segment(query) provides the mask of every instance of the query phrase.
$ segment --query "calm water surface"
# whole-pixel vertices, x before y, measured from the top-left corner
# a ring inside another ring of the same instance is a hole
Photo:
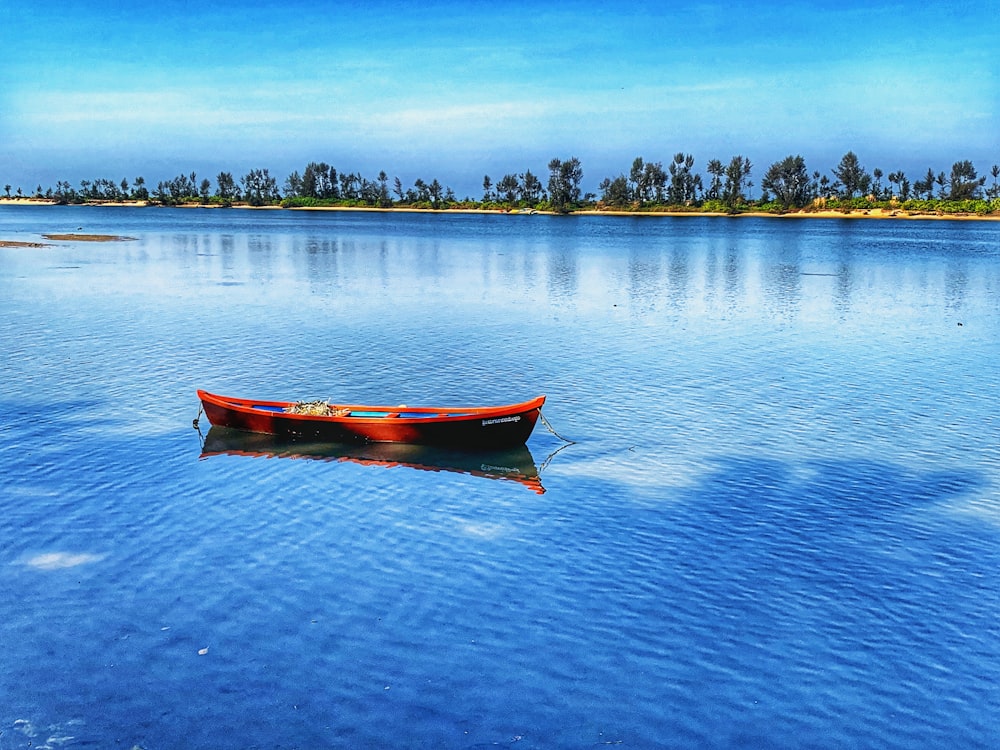
[[[118,243],[55,241],[42,248],[0,248],[0,713],[0,747],[280,748],[361,747],[991,748],[1000,741],[1000,223],[506,216],[2,207],[0,240],[42,241],[41,233],[82,231],[133,237]],[[421,451],[358,453],[336,446],[290,445],[193,425],[196,387],[237,395],[400,403],[501,403],[547,393],[546,417],[567,444],[540,425],[524,452],[468,457]]]

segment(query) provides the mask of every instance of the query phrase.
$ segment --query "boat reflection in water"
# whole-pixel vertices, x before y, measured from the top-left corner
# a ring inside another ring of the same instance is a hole
[[[313,442],[220,427],[212,426],[203,440],[201,458],[223,455],[309,459],[331,461],[345,461],[364,465],[388,467],[407,467],[418,470],[455,472],[484,478],[516,482],[538,494],[544,494],[537,466],[526,445],[494,450],[464,451],[457,449],[395,443],[346,444]]]

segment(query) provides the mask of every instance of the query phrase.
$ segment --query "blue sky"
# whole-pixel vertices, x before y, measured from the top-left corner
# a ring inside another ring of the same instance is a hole
[[[930,2],[678,2],[674,3],[370,2],[134,2],[1,0],[0,5],[0,181],[30,191],[66,180],[145,177],[148,184],[193,171],[212,180],[223,169],[238,178],[250,169],[265,167],[280,180],[314,160],[372,178],[382,169],[405,184],[436,178],[462,195],[480,196],[483,177],[530,171],[546,180],[549,159],[579,157],[586,191],[629,169],[635,156],[666,163],[678,151],[693,154],[702,175],[708,158],[750,157],[755,184],[770,163],[790,154],[802,154],[809,168],[826,174],[851,149],[867,169],[905,170],[911,180],[969,158],[983,175],[1000,159],[1000,0]]]

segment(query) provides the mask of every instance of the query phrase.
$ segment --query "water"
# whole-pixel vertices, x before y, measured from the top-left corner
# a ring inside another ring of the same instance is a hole
[[[376,747],[994,747],[1000,744],[1000,227],[997,223],[443,215],[8,207],[0,208],[0,240],[40,241],[42,232],[82,231],[135,237],[122,243],[56,242],[44,248],[0,248],[0,588],[0,750],[31,747],[251,748]],[[547,393],[546,417],[568,445],[539,425],[523,454],[465,458],[415,451],[362,454],[333,446],[295,446],[193,426],[196,387],[234,395],[410,403],[502,403]]]

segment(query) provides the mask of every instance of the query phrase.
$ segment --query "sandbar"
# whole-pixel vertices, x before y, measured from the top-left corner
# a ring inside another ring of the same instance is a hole
[[[43,234],[42,236],[46,239],[54,241],[70,241],[101,242],[133,241],[138,238],[115,235],[93,234]]]
[[[22,248],[38,248],[44,247],[48,246],[44,243],[21,241],[0,240],[0,247],[15,248],[13,247]]]

